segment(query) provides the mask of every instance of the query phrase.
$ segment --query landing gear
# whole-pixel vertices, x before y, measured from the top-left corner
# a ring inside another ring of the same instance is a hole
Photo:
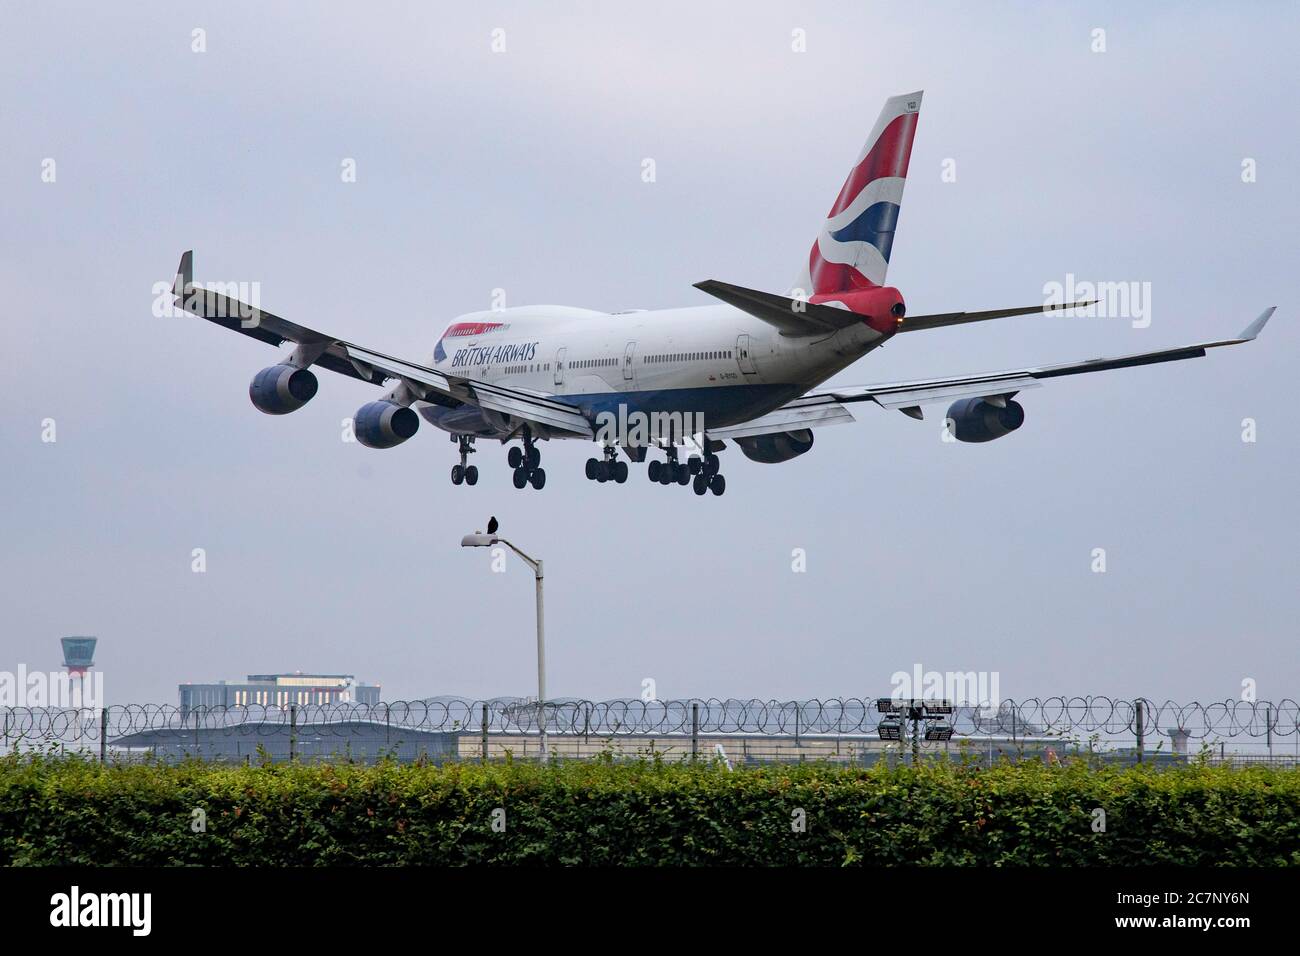
[[[453,435],[451,439],[457,443],[460,456],[460,463],[451,469],[451,479],[453,484],[458,486],[463,483],[471,486],[477,483],[479,473],[476,466],[467,464],[468,455],[476,452],[473,446],[474,438],[468,435]]]
[[[509,449],[507,459],[510,466],[513,470],[513,483],[516,489],[521,489],[530,484],[538,491],[545,485],[546,477],[545,470],[540,467],[540,451],[536,446],[530,431],[525,430],[523,437],[524,447],[513,446]]]
[[[585,473],[587,479],[603,483],[610,481],[617,483],[625,483],[628,477],[629,471],[627,463],[617,459],[617,452],[614,446],[610,445],[604,448],[603,459],[589,458],[586,464]]]
[[[703,459],[693,456],[689,460],[687,464],[688,470],[695,476],[691,482],[694,493],[698,496],[702,496],[711,491],[716,496],[720,496],[725,493],[726,484],[725,477],[719,472],[720,464],[716,455],[711,452],[707,452]]]
[[[679,462],[677,449],[671,446],[666,450],[667,460],[663,462],[651,461],[648,467],[648,476],[651,482],[663,485],[677,484],[683,486],[691,484],[693,475],[697,478],[703,471],[705,464],[699,457],[692,456],[685,462]],[[716,470],[716,456],[710,456]]]

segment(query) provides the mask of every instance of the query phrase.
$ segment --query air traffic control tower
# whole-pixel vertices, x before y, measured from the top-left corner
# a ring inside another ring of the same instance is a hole
[[[63,664],[70,676],[79,678],[84,677],[86,673],[93,664],[94,651],[97,643],[97,638],[88,636],[70,636],[61,638],[64,659]]]

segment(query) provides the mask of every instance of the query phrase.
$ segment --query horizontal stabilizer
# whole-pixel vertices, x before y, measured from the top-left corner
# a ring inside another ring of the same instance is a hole
[[[745,288],[714,280],[706,280],[695,284],[695,287],[777,328],[783,335],[794,336],[825,335],[861,323],[862,317],[848,310]]]
[[[1095,300],[1071,303],[1033,306],[1008,309],[969,312],[956,312],[905,317],[898,325],[897,332],[916,331],[1022,315],[1054,313],[1095,304]]]

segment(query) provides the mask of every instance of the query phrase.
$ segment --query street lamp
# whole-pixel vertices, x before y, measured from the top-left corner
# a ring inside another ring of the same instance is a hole
[[[538,672],[538,711],[541,749],[541,762],[546,763],[548,759],[545,706],[546,693],[545,680],[544,616],[543,607],[543,562],[531,557],[506,539],[495,534],[496,520],[489,522],[490,534],[477,533],[463,536],[461,547],[490,547],[501,543],[513,551],[532,568],[535,576],[536,592],[537,666]]]

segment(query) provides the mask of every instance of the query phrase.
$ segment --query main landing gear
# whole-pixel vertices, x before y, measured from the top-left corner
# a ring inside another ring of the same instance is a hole
[[[725,492],[725,479],[719,472],[720,465],[717,456],[712,452],[706,452],[703,459],[692,455],[685,463],[679,462],[676,447],[668,447],[667,452],[667,462],[652,461],[647,468],[650,481],[663,485],[677,484],[684,486],[690,484],[697,495],[703,495],[710,490],[717,497]]]
[[[523,438],[523,448],[512,446],[508,453],[508,462],[513,471],[513,483],[516,489],[522,489],[530,483],[534,489],[539,490],[544,486],[546,479],[545,470],[540,467],[540,453],[530,432],[525,431]]]
[[[694,493],[698,496],[702,496],[710,490],[716,497],[725,494],[726,483],[725,478],[720,472],[720,464],[716,454],[707,450],[703,459],[693,456],[690,460],[694,477],[692,483]]]
[[[463,483],[471,486],[476,484],[479,476],[477,466],[466,464],[468,455],[475,452],[473,445],[474,440],[472,436],[466,435],[453,435],[451,440],[457,443],[460,456],[460,463],[451,469],[451,479],[453,484],[458,486]]]
[[[613,481],[620,484],[626,482],[629,474],[628,463],[617,459],[617,452],[615,447],[611,445],[605,445],[603,452],[603,459],[589,458],[586,464],[585,473],[587,479],[602,483]]]

